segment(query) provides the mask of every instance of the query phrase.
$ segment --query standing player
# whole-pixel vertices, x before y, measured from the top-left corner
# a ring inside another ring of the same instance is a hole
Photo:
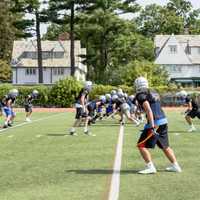
[[[16,115],[14,111],[13,110],[13,106],[15,102],[16,98],[17,97],[19,93],[17,89],[13,89],[9,91],[8,95],[5,96],[3,100],[3,110],[6,116],[6,120],[5,120],[3,128],[9,128],[7,127],[12,126],[13,121]]]
[[[26,115],[26,119],[24,119],[28,122],[32,122],[31,121],[30,117],[32,113],[32,106],[33,108],[32,103],[32,101],[37,98],[37,97],[39,93],[37,90],[33,90],[32,93],[25,97],[24,107],[25,109]]]
[[[75,121],[72,128],[70,130],[70,135],[75,135],[75,128],[79,126],[83,118],[85,121],[84,132],[85,134],[89,134],[88,127],[88,122],[87,111],[86,107],[88,100],[88,96],[92,88],[92,82],[90,81],[86,81],[84,85],[84,86],[79,93],[79,94],[76,99],[75,106],[76,110]]]
[[[160,149],[162,149],[165,155],[171,163],[171,165],[165,169],[168,171],[177,172],[181,172],[181,169],[176,159],[175,155],[173,151],[169,146],[168,135],[168,125],[167,119],[161,107],[160,102],[159,95],[156,93],[152,93],[148,88],[148,81],[144,77],[140,77],[135,80],[136,98],[139,104],[143,109],[146,114],[147,119],[147,123],[144,128],[143,132],[142,132],[137,145],[140,152],[146,164],[146,169],[140,171],[137,173],[143,174],[147,174],[156,173],[156,169],[152,161],[151,155],[148,149],[150,148],[154,148],[156,143]]]
[[[186,103],[188,108],[187,109],[185,113],[186,114],[185,118],[190,127],[188,131],[189,132],[197,131],[196,130],[196,129],[192,122],[192,119],[196,117],[198,117],[200,120],[200,114],[198,105],[194,98],[189,95],[187,95],[186,99],[185,97],[185,101]]]

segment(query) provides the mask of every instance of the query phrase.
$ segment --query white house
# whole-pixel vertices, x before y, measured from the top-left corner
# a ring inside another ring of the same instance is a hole
[[[182,86],[200,86],[200,35],[157,35],[154,42],[155,44],[155,50],[156,58],[155,63],[160,65],[164,67],[168,72],[171,80],[182,84]]]
[[[42,46],[43,68],[43,76],[44,84],[52,84],[59,80],[69,76],[71,71],[70,66],[70,41],[66,40],[67,41],[42,41]],[[12,80],[13,84],[38,84],[38,75],[37,52],[37,48],[36,41],[14,41],[11,64],[12,68],[13,75]],[[75,74],[76,79],[79,80],[85,81],[87,72],[87,67],[82,63],[83,59],[79,55],[86,55],[86,49],[82,48],[81,47],[80,41],[75,41],[75,65],[76,69]]]

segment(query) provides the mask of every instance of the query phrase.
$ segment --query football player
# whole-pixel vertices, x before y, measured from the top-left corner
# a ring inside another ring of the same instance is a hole
[[[176,159],[175,155],[173,151],[169,146],[168,135],[168,122],[164,112],[161,107],[159,95],[157,93],[149,91],[148,83],[147,79],[143,77],[140,77],[135,80],[136,98],[139,104],[142,108],[146,114],[147,122],[141,134],[137,144],[139,150],[146,164],[146,168],[137,173],[143,174],[147,174],[156,173],[157,171],[153,163],[149,149],[150,148],[154,148],[156,144],[161,149],[162,149],[165,155],[169,160],[171,164],[170,166],[166,168],[167,171],[178,172],[182,171]]]

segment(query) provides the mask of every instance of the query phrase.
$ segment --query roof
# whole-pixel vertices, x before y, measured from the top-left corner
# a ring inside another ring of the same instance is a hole
[[[185,50],[186,50],[187,46],[193,48],[191,47],[195,47],[200,48],[200,35],[175,35],[171,34],[173,35],[156,35],[154,42],[155,46],[158,50],[158,54],[155,63],[158,64],[200,64],[200,56],[198,55],[191,54],[187,54]],[[177,53],[178,54],[169,54],[167,51],[167,46],[171,46],[169,45],[176,45],[178,50]]]
[[[43,66],[46,67],[70,67],[70,42],[69,40],[65,41],[50,41],[46,40],[48,41],[42,41],[41,43],[42,47],[42,51],[55,52],[63,52],[64,54],[64,58],[60,58],[54,59],[50,58],[46,59],[43,59]],[[22,40],[20,41],[14,41],[13,47],[12,58],[12,62],[15,68],[16,67],[36,67],[38,66],[37,62],[37,59],[25,58],[22,57],[23,52],[37,52],[37,44],[35,40],[31,41]],[[75,65],[78,67],[82,60],[79,55],[86,55],[86,49],[82,48],[81,47],[80,41],[76,40],[75,43]]]

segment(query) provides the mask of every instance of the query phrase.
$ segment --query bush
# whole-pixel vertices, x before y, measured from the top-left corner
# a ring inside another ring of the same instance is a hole
[[[16,106],[22,106],[24,105],[24,101],[25,97],[29,94],[35,89],[39,91],[39,95],[37,99],[35,100],[34,101],[34,105],[39,106],[47,106],[48,104],[48,100],[50,89],[50,87],[40,85],[36,86],[14,86],[11,84],[1,84],[0,87],[0,99],[2,99],[8,93],[10,89],[15,88],[19,90],[19,95],[16,102]]]
[[[68,78],[58,81],[52,88],[49,95],[49,102],[53,105],[61,107],[71,107],[74,102],[75,98],[78,94],[82,87],[80,82],[79,82],[73,78],[69,77],[71,78]]]

